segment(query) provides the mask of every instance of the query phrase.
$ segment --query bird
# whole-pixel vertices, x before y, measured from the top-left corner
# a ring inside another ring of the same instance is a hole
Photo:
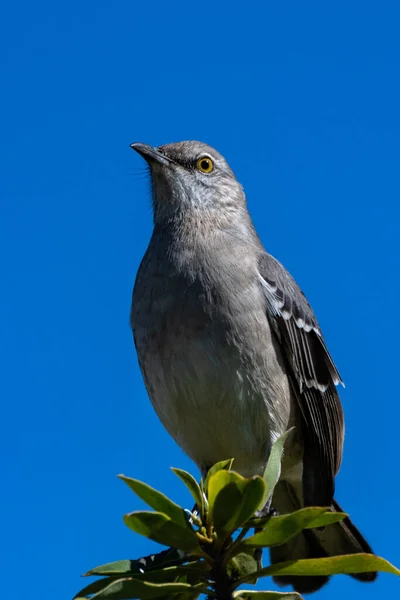
[[[272,500],[274,509],[283,514],[308,506],[326,506],[335,511],[342,511],[334,498],[335,478],[341,464],[344,438],[344,416],[336,386],[343,382],[328,350],[318,322],[307,299],[293,278],[280,262],[266,251],[253,225],[244,191],[224,157],[209,145],[196,141],[183,141],[155,147],[137,142],[130,145],[147,163],[150,173],[154,227],[149,244],[138,270],[133,290],[130,319],[138,360],[148,395],[159,418],[171,436],[204,474],[218,461],[234,457],[234,470],[247,477],[263,474],[272,445],[287,429],[294,427],[286,443],[281,475]],[[270,549],[271,564],[284,561],[373,551],[349,518],[322,530],[306,530],[285,544]],[[315,592],[329,580],[324,576],[276,576],[279,585],[290,585],[300,593]],[[359,573],[351,576],[361,581],[374,581],[377,573]]]

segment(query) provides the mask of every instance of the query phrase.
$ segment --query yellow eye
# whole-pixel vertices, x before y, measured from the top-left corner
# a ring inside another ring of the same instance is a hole
[[[200,171],[204,173],[211,173],[214,167],[212,159],[206,156],[201,158],[197,161],[197,167]]]

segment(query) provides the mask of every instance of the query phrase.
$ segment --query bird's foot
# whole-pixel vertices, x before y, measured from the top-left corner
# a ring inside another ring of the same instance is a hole
[[[262,509],[256,511],[255,515],[255,518],[265,518],[270,517],[277,516],[278,512],[275,508],[271,506],[272,498],[273,497],[271,497]]]

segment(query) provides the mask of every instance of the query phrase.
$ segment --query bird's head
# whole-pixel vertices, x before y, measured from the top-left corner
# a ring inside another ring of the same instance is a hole
[[[184,218],[189,215],[221,217],[230,213],[241,212],[245,207],[245,197],[241,186],[223,156],[211,147],[203,143],[195,141],[185,141],[161,146],[157,148],[141,143],[134,143],[130,146],[141,155],[147,162],[150,168],[155,222],[180,216]]]

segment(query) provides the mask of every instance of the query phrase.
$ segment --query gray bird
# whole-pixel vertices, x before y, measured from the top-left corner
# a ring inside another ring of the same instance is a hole
[[[281,264],[264,249],[251,221],[244,192],[225,159],[212,147],[195,140],[158,147],[137,143],[131,145],[150,165],[154,219],[154,230],[137,275],[132,298],[131,323],[140,366],[150,399],[160,419],[172,437],[197,465],[203,474],[217,461],[233,457],[235,470],[245,476],[262,475],[273,442],[291,426],[296,426],[287,443],[280,481],[273,496],[273,506],[281,513],[291,512],[303,506],[331,506],[333,510],[341,510],[334,498],[334,479],[341,464],[344,432],[343,412],[336,387],[342,380],[328,351],[313,311],[298,285]],[[370,546],[348,518],[321,531],[307,530],[288,543],[271,550],[271,562],[371,551]],[[279,584],[291,584],[295,590],[306,593],[319,589],[329,578],[284,576],[275,578]],[[376,573],[354,574],[359,581],[374,581]]]

